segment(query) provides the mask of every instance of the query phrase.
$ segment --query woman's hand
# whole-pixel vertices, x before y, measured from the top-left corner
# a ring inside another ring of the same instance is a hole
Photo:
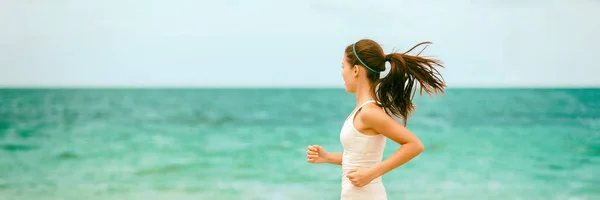
[[[372,172],[373,171],[369,168],[356,168],[348,170],[346,176],[351,182],[354,186],[358,187],[362,187],[368,184],[373,180],[376,178]]]
[[[321,146],[317,145],[310,145],[312,146],[308,146],[307,151],[308,162],[311,163],[316,164],[327,163],[329,159],[328,156],[329,154]]]

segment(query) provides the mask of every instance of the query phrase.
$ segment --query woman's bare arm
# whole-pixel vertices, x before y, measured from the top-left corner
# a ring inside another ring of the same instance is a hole
[[[375,177],[379,177],[392,170],[406,163],[417,156],[424,151],[424,146],[418,138],[414,134],[392,118],[379,107],[374,105],[361,109],[363,110],[358,117],[364,123],[365,127],[373,130],[378,133],[383,135],[401,145],[399,149],[397,150],[390,156],[382,162],[371,168],[372,175]]]
[[[332,152],[328,152],[327,159],[327,163],[332,164],[338,165],[342,165],[342,153]]]

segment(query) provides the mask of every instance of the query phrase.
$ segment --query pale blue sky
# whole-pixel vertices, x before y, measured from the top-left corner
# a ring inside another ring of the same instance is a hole
[[[302,1],[256,0],[251,1],[229,0],[213,1],[151,0],[104,0],[100,1],[68,0],[47,1],[37,0],[0,0],[0,86],[210,86],[341,87],[340,63],[344,47],[361,38],[368,38],[378,40],[389,53],[392,49],[405,50],[422,41],[434,42],[423,54],[441,58],[447,68],[441,71],[450,86],[600,86],[598,59],[600,51],[600,0],[503,0],[481,1],[459,0],[446,1],[438,0],[402,1],[384,0],[365,1],[351,0],[308,0]]]

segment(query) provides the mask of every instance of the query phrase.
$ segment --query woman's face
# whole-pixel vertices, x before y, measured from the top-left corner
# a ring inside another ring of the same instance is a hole
[[[342,77],[344,81],[344,84],[346,92],[350,93],[354,93],[356,90],[356,80],[357,74],[356,67],[352,66],[347,60],[345,53],[344,56],[342,60]]]

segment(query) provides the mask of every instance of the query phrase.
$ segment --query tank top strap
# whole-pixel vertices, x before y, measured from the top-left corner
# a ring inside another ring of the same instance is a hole
[[[354,117],[359,110],[365,105],[372,102],[376,102],[375,100],[371,99],[372,100],[368,100],[363,103],[356,108],[351,114],[348,118],[347,120],[354,119]]]

